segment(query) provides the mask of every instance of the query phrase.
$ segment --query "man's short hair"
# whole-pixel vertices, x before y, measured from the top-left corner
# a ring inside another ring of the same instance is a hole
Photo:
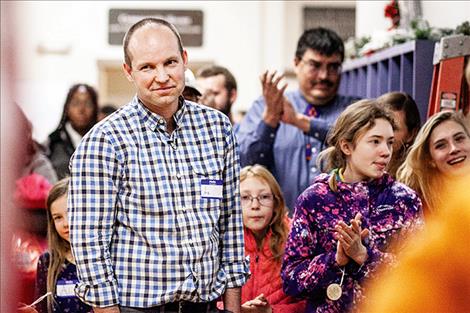
[[[233,90],[237,90],[237,83],[235,78],[231,72],[226,68],[221,66],[213,65],[211,66],[205,67],[199,70],[197,74],[197,77],[207,78],[219,75],[223,75],[225,78],[225,84],[224,86],[230,94]]]
[[[319,27],[306,30],[299,39],[298,42],[295,56],[300,60],[308,49],[311,49],[323,55],[330,56],[334,54],[340,54],[342,62],[344,58],[344,46],[342,40],[337,33],[331,30],[326,28]]]
[[[130,53],[128,49],[129,43],[134,32],[143,26],[151,24],[162,25],[167,27],[173,32],[177,39],[180,53],[183,54],[183,46],[181,38],[175,26],[172,24],[162,19],[154,18],[145,18],[132,25],[126,33],[123,40],[124,60],[127,65],[131,68],[131,57]]]

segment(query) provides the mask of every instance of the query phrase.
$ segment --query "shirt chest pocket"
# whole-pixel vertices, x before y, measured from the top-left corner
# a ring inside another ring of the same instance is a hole
[[[370,224],[375,238],[374,239],[378,246],[381,251],[386,252],[388,251],[391,244],[399,240],[401,231],[404,226],[402,220],[400,216],[394,207],[390,205],[383,205],[376,208],[375,209],[370,218]]]
[[[191,163],[191,173],[195,195],[198,200],[197,202],[204,208],[210,209],[211,206],[218,205],[223,197],[223,186],[222,168],[220,160],[215,156],[207,156],[205,157],[201,157],[194,159]]]

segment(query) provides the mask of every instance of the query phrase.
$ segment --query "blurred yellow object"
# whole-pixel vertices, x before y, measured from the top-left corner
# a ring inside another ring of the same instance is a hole
[[[432,217],[426,225],[424,231],[411,239],[399,260],[397,267],[377,277],[368,289],[369,293],[366,297],[366,302],[359,312],[384,313],[443,312],[447,313],[460,312],[470,312],[470,175],[460,180],[450,182],[445,186],[448,191],[444,194],[443,190],[434,192],[441,192],[443,197],[443,208],[436,212],[440,212]]]

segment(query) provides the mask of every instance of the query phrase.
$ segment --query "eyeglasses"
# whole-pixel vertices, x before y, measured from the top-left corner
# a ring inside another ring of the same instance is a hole
[[[337,75],[341,73],[342,67],[341,63],[338,62],[325,64],[324,68],[324,63],[316,61],[312,59],[307,60],[301,59],[301,62],[305,63],[307,65],[308,69],[311,73],[319,73],[322,69],[326,68],[326,71],[328,75]]]
[[[258,201],[260,205],[265,206],[269,206],[273,204],[274,196],[271,194],[265,193],[267,194],[261,194],[255,197],[250,195],[242,195],[241,198],[241,203],[242,207],[247,207],[251,205],[254,199]]]

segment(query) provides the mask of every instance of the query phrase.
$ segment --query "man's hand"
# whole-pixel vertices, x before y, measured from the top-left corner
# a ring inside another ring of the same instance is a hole
[[[120,311],[119,306],[115,305],[116,306],[105,307],[101,308],[97,307],[93,307],[93,312],[96,313],[120,313]]]
[[[277,127],[281,119],[283,112],[284,92],[287,86],[287,82],[280,88],[277,86],[283,77],[283,75],[277,75],[275,71],[271,73],[267,71],[260,76],[261,85],[262,83],[263,96],[265,100],[265,106],[263,114],[263,119],[265,123],[272,127]]]
[[[272,313],[272,309],[269,303],[265,297],[264,294],[260,294],[255,298],[244,303],[241,308],[241,312],[244,313]]]
[[[296,112],[291,103],[288,99],[284,98],[283,105],[283,113],[281,119],[282,122],[292,125],[298,128],[304,132],[308,132],[310,129],[310,118],[307,116],[301,113]]]
[[[362,265],[366,261],[368,256],[366,247],[362,244],[362,240],[368,236],[369,232],[367,229],[362,230],[360,225],[362,216],[360,213],[357,213],[355,217],[351,222],[351,226],[349,226],[341,220],[335,227],[336,232],[336,238],[341,245],[345,254],[350,258],[356,262],[357,264]]]

